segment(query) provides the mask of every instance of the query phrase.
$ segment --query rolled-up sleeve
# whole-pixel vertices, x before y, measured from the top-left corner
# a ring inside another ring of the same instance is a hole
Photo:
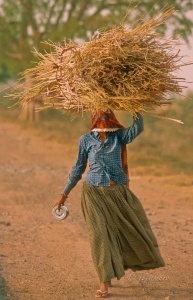
[[[71,170],[70,174],[69,174],[67,182],[65,187],[64,188],[64,192],[67,196],[73,188],[74,188],[77,183],[82,177],[82,175],[85,171],[87,164],[87,159],[88,157],[86,149],[84,143],[83,137],[81,137],[79,141],[79,145],[77,158],[75,163]]]
[[[137,117],[138,118],[134,119],[132,126],[129,127],[124,129],[119,130],[118,134],[120,142],[124,144],[127,144],[132,142],[144,129],[143,117],[142,116],[138,111],[137,113]]]

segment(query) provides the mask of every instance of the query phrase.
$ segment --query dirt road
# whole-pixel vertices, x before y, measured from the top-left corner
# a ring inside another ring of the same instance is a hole
[[[51,210],[63,187],[69,171],[76,157],[75,146],[70,147],[52,140],[43,139],[34,130],[24,129],[18,124],[11,123],[1,120],[0,131],[0,300],[52,300],[93,299],[95,291],[98,287],[98,279],[92,262],[87,231],[80,207],[80,193],[82,182],[78,183],[76,188],[72,191],[66,203],[70,211],[69,217],[64,221],[56,221],[51,214]],[[131,188],[141,201],[146,211],[153,229],[157,237],[162,255],[166,263],[166,267],[155,270],[137,272],[127,271],[124,278],[119,281],[113,280],[113,286],[110,290],[109,299],[150,300],[154,299],[177,300],[189,300],[193,298],[193,179],[184,175],[165,177],[138,176],[137,171],[131,169]]]

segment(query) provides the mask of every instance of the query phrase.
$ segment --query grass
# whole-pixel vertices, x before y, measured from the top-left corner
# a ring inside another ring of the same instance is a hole
[[[130,169],[137,173],[150,174],[158,176],[163,175],[178,174],[193,175],[193,169],[192,141],[193,135],[193,120],[191,111],[193,110],[193,95],[189,95],[187,100],[176,100],[174,104],[167,109],[167,115],[172,118],[181,119],[184,123],[184,125],[179,124],[168,120],[164,120],[148,116],[144,116],[145,130],[135,141],[128,146],[128,157]],[[62,115],[60,111],[49,109],[51,110],[41,112],[42,120],[38,123],[25,122],[18,119],[20,109],[16,106],[12,108],[8,109],[9,103],[7,99],[3,98],[0,102],[0,118],[12,122],[18,122],[27,130],[35,130],[36,134],[41,136],[45,136],[49,139],[57,140],[66,145],[77,145],[78,140],[81,135],[89,131],[90,125],[90,119],[89,114],[85,114],[84,118],[79,116],[72,120],[70,116]],[[128,112],[117,112],[116,116],[121,121],[124,126],[130,126],[132,123],[132,118]]]
[[[135,167],[138,164],[142,164],[152,171],[157,174],[162,174],[163,172],[169,174],[173,173],[178,174],[193,174],[193,167],[192,142],[193,132],[193,120],[191,116],[191,111],[193,108],[193,96],[190,96],[188,100],[179,101],[169,109],[167,111],[167,115],[175,118],[180,119],[184,122],[184,125],[179,124],[166,120],[157,119],[150,117],[144,117],[145,121],[145,132],[129,147],[132,153],[139,153],[136,155],[132,155],[132,163]],[[152,166],[157,166],[154,168],[151,170]]]

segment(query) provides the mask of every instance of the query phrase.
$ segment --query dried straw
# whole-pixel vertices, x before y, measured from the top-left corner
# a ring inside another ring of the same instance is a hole
[[[17,84],[11,97],[15,98],[19,98],[19,103],[23,105],[38,95],[43,95],[43,105],[40,109],[46,109],[53,106],[64,111],[75,111],[80,112],[89,111],[93,112],[104,111],[109,109],[116,110],[125,110],[135,115],[139,111],[148,113],[163,105],[171,103],[171,99],[168,98],[168,94],[173,93],[180,94],[184,86],[180,85],[186,80],[177,77],[173,74],[183,65],[179,51],[174,52],[177,41],[170,39],[165,39],[156,33],[156,28],[163,23],[175,12],[172,7],[165,6],[161,11],[148,21],[144,21],[138,20],[133,29],[128,29],[126,25],[126,21],[130,15],[129,13],[119,25],[108,31],[100,32],[99,36],[95,35],[91,40],[80,45],[75,45],[73,42],[65,43],[65,47],[59,43],[54,43],[50,41],[46,42],[53,50],[52,52],[43,54],[35,51],[40,60],[34,68],[28,69],[22,73],[20,82],[27,78],[30,78],[23,83]]]

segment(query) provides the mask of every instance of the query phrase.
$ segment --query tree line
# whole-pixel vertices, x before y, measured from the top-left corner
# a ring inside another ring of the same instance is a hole
[[[135,6],[139,2],[126,0],[32,0],[2,0],[0,6],[0,79],[2,79],[14,76],[19,72],[33,65],[35,58],[33,52],[33,46],[39,51],[49,51],[41,41],[49,40],[61,42],[65,39],[70,39],[78,43],[89,39],[97,29],[101,28],[105,29],[119,23],[126,14],[128,10]],[[172,32],[174,38],[180,35],[187,43],[193,27],[193,19],[189,16],[188,12],[193,12],[193,5],[192,0],[176,1],[178,0],[159,0],[156,2],[152,0],[147,1],[143,1],[133,10],[132,14],[138,16],[144,17],[151,16],[162,9],[165,4],[172,5],[178,12],[171,17],[166,24],[162,25],[159,29],[162,34],[166,34],[168,27]],[[127,20],[130,23],[129,17]]]

